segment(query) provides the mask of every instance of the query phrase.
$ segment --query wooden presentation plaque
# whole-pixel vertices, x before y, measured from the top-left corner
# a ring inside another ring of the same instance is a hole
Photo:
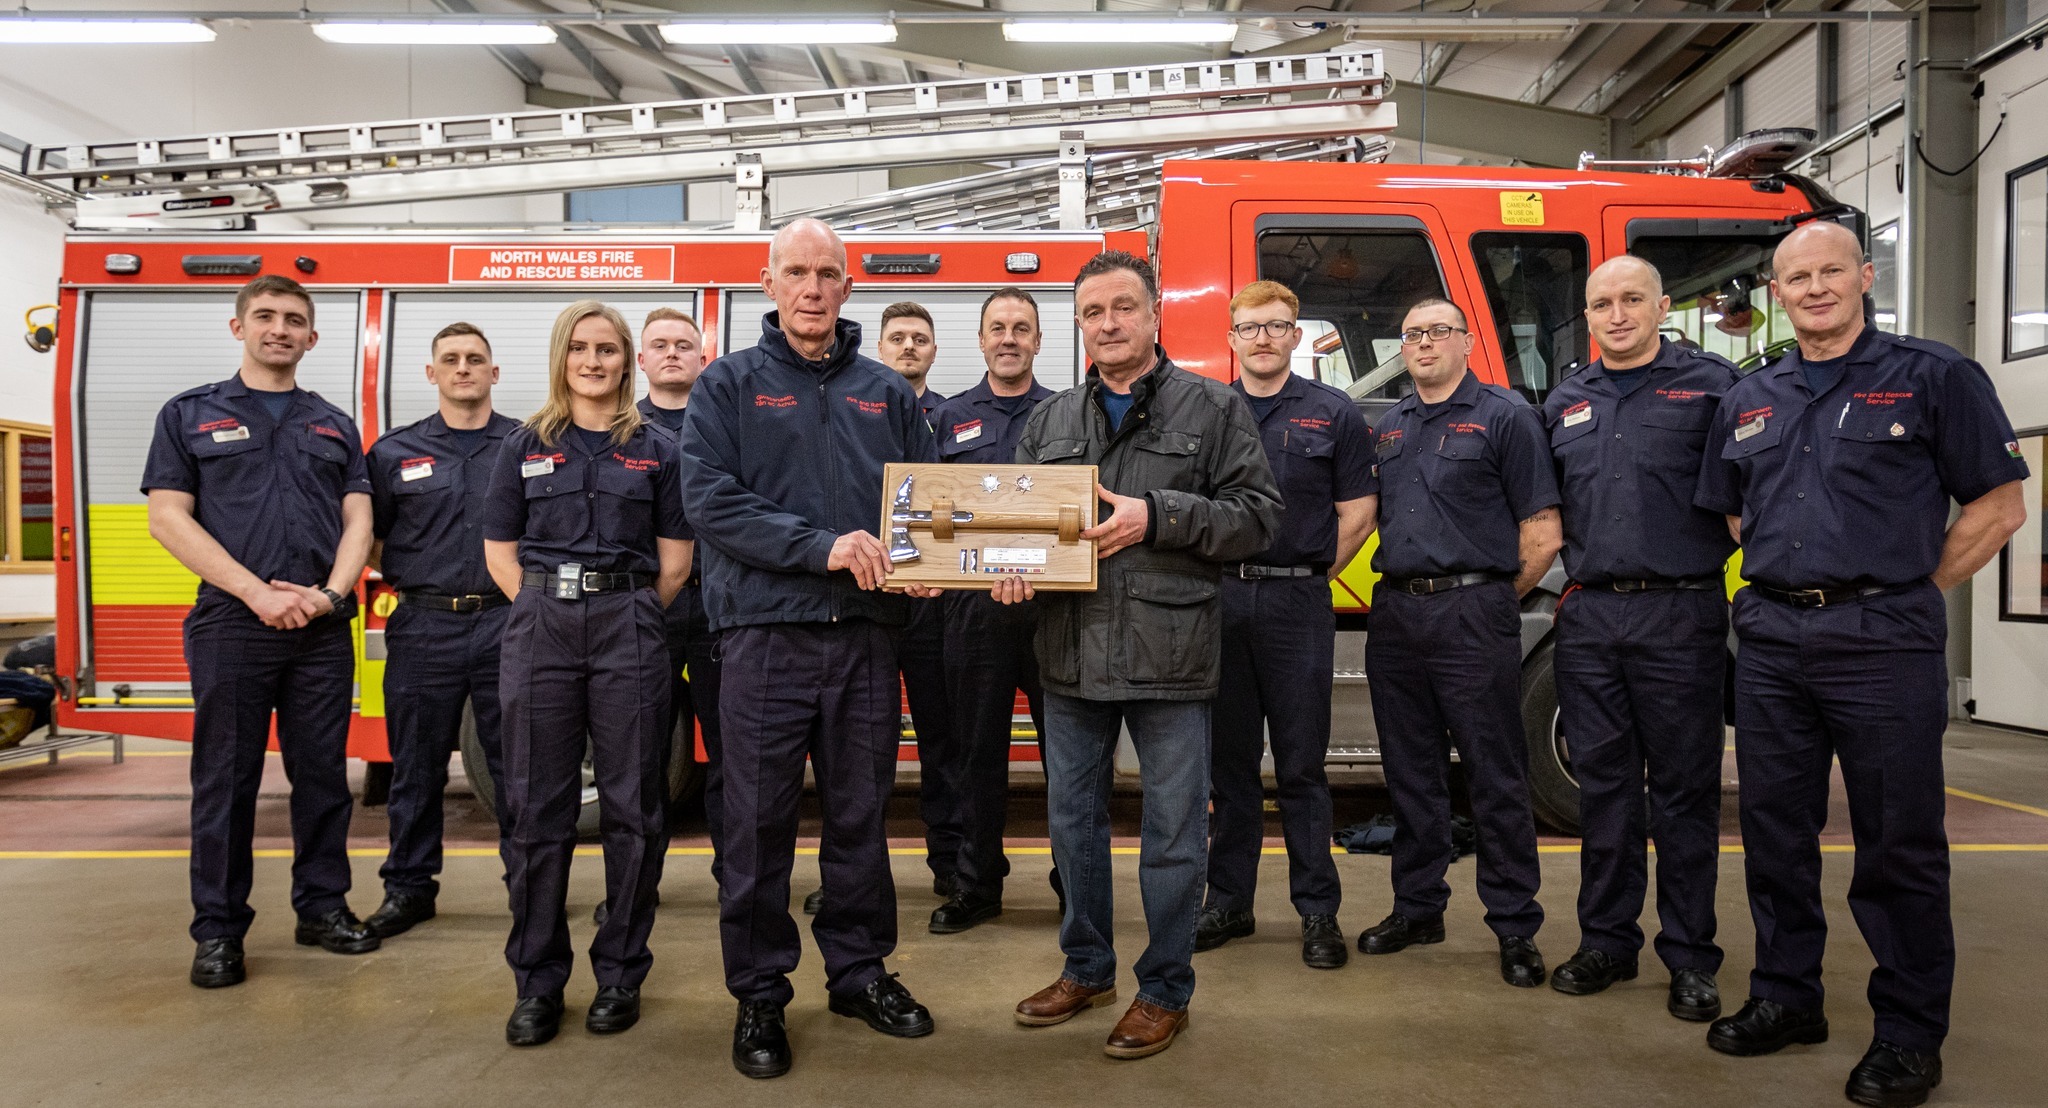
[[[1095,542],[1077,536],[1097,522],[1096,467],[1067,465],[982,465],[892,462],[885,467],[881,535],[893,561],[889,585],[922,584],[945,589],[990,589],[1001,574],[1018,573],[1039,590],[1093,591],[1097,585]]]

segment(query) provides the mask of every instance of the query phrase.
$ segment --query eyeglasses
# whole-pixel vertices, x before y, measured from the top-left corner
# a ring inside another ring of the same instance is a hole
[[[1440,324],[1424,329],[1412,329],[1401,332],[1400,337],[1402,344],[1408,346],[1418,345],[1426,337],[1432,341],[1441,342],[1446,340],[1454,333],[1469,333],[1466,328]]]
[[[1256,339],[1262,329],[1267,336],[1276,339],[1284,339],[1296,328],[1296,320],[1273,320],[1264,322],[1246,322],[1233,325],[1232,330],[1239,339],[1249,341]]]

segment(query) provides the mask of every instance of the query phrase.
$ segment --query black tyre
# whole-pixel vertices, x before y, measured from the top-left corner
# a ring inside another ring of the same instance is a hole
[[[1539,821],[1560,832],[1577,835],[1580,831],[1580,787],[1572,772],[1567,740],[1560,726],[1554,668],[1554,645],[1546,641],[1532,653],[1523,666],[1521,706],[1529,759],[1529,786],[1534,814]]]

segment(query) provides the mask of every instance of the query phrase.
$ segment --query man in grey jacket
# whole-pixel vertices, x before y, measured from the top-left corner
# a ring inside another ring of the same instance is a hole
[[[1016,1019],[1027,1027],[1052,1025],[1115,1000],[1108,803],[1119,732],[1128,726],[1140,759],[1145,808],[1139,872],[1150,943],[1136,965],[1139,993],[1108,1039],[1106,1054],[1134,1059],[1162,1052],[1185,1025],[1194,985],[1193,938],[1205,882],[1210,714],[1220,675],[1219,564],[1252,556],[1270,545],[1281,511],[1279,491],[1248,408],[1225,385],[1176,368],[1159,345],[1159,291],[1151,265],[1128,253],[1108,250],[1081,267],[1074,306],[1091,365],[1086,382],[1040,404],[1025,429],[1016,457],[1019,463],[1096,465],[1108,516],[1082,536],[1096,541],[1101,564],[1094,593],[1050,593],[1041,600],[1036,646],[1044,688],[1050,831],[1056,866],[1066,881],[1067,907],[1059,938],[1067,960],[1060,980],[1018,1004]],[[1028,581],[1012,576],[997,583],[995,599],[1010,604],[1033,596]]]

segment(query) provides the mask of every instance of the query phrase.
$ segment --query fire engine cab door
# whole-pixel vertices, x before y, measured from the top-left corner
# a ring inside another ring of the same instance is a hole
[[[861,324],[863,355],[877,358],[881,314],[888,305],[909,299],[925,307],[933,316],[937,352],[926,387],[950,398],[980,383],[987,369],[977,343],[982,303],[999,286],[938,288],[907,285],[887,286],[857,282],[842,310],[842,318]],[[1071,285],[1053,287],[1025,286],[1037,302],[1044,338],[1033,368],[1037,382],[1057,392],[1078,384],[1081,367]],[[729,291],[725,297],[727,327],[722,350],[748,349],[759,343],[762,317],[775,305],[757,288]]]
[[[81,694],[108,697],[122,684],[133,697],[184,697],[190,693],[182,646],[182,622],[195,599],[198,580],[148,535],[146,497],[138,489],[158,412],[168,399],[190,388],[235,375],[243,347],[229,332],[236,289],[213,291],[107,291],[86,293],[76,408],[80,465],[76,502],[85,506],[80,546],[85,568],[79,591],[86,618],[81,661]],[[361,307],[359,294],[318,292],[313,295],[320,342],[301,361],[296,383],[356,417]]]
[[[462,321],[476,325],[486,336],[502,376],[493,390],[493,410],[522,421],[546,401],[550,336],[560,310],[581,299],[598,299],[620,311],[632,329],[636,351],[646,314],[658,307],[670,307],[700,317],[698,292],[679,289],[615,291],[576,288],[556,290],[432,292],[399,291],[392,293],[386,317],[389,349],[384,427],[400,428],[435,412],[439,396],[422,369],[432,356],[432,336],[451,322]],[[635,395],[646,395],[644,376],[636,380]]]
[[[1292,289],[1301,300],[1304,338],[1296,353],[1295,372],[1348,391],[1374,419],[1411,389],[1401,361],[1399,332],[1406,307],[1424,296],[1449,296],[1462,304],[1476,303],[1468,270],[1440,213],[1431,205],[1242,201],[1232,206],[1230,289],[1238,289],[1258,279],[1274,280]],[[1472,362],[1478,370],[1486,347],[1483,336]],[[1498,380],[1497,367],[1480,371],[1484,379]]]
[[[1604,210],[1602,258],[1632,252],[1658,268],[1672,305],[1661,331],[1666,340],[1684,340],[1750,369],[1793,336],[1787,319],[1770,298],[1768,280],[1772,250],[1793,225],[1785,220],[1799,202],[1788,192],[1784,216],[1764,210],[1728,209],[1725,216],[1705,214],[1697,207],[1611,206]]]

